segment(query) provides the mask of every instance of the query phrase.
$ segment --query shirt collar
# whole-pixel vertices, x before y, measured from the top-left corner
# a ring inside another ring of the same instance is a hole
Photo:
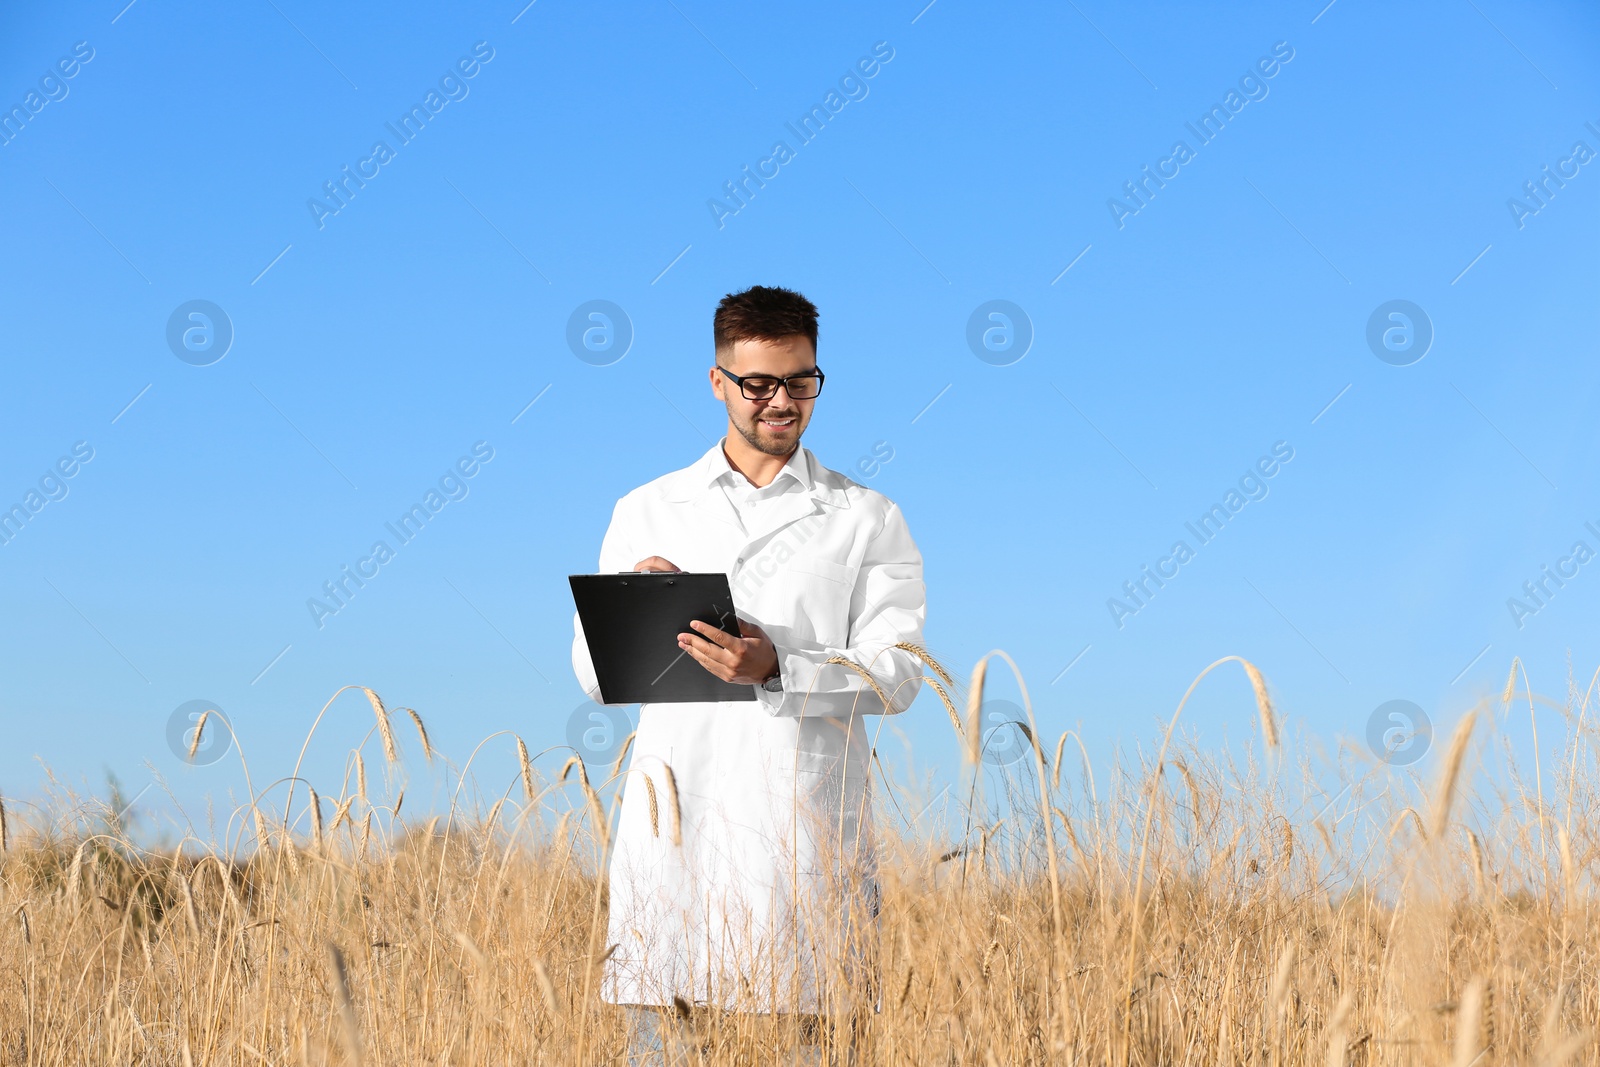
[[[753,488],[744,475],[736,470],[729,464],[724,449],[726,438],[725,434],[707,453],[707,478],[705,484],[709,487],[725,479],[735,486],[746,489]],[[784,466],[773,479],[769,486],[784,478],[791,478],[808,491],[813,488],[808,452],[803,446],[797,445]]]

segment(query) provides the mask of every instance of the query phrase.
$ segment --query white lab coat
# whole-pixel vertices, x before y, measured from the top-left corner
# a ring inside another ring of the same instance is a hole
[[[638,487],[618,501],[600,550],[599,573],[624,571],[655,554],[687,571],[728,573],[736,614],[763,626],[776,647],[785,691],[775,695],[753,685],[758,701],[641,704],[609,870],[609,948],[601,996],[612,1003],[671,1004],[674,997],[733,1010],[827,1012],[872,987],[879,897],[871,822],[871,754],[885,709],[859,674],[825,659],[842,655],[866,667],[890,699],[890,713],[906,710],[921,687],[923,663],[895,643],[922,644],[925,603],[922,560],[897,504],[821,464],[807,448],[791,461],[811,482],[744,510],[744,525],[713,476],[728,467],[720,439],[698,462]],[[599,692],[580,619],[574,614],[573,666],[580,685],[597,701]],[[665,767],[673,769],[680,808],[681,845],[674,844]],[[652,829],[650,791],[642,777],[648,775],[656,797],[656,826]]]

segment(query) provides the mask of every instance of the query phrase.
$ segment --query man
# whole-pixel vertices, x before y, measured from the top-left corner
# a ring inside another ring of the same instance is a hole
[[[606,1002],[634,1006],[635,1054],[648,1047],[661,1009],[703,1006],[719,1013],[757,1013],[806,1022],[856,1011],[874,1002],[873,961],[879,897],[870,810],[870,762],[878,715],[906,710],[920,689],[922,661],[899,643],[921,646],[925,606],[922,560],[897,504],[821,464],[801,443],[825,378],[816,361],[817,309],[798,292],[758,286],[722,299],[713,318],[715,365],[708,370],[712,394],[727,407],[727,433],[695,463],[643,485],[619,499],[602,543],[598,570],[726,572],[742,637],[697,622],[677,637],[683,654],[725,681],[752,686],[756,701],[641,704],[609,872],[608,960],[601,991]],[[593,700],[600,697],[581,622],[574,614],[573,670]]]

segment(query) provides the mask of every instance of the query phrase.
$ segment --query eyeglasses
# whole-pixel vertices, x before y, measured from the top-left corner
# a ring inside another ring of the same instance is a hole
[[[718,365],[718,369],[728,378],[738,384],[744,398],[752,400],[764,400],[774,396],[780,383],[784,386],[789,398],[798,400],[815,398],[820,393],[825,377],[819,368],[812,372],[781,378],[770,376],[737,376]]]

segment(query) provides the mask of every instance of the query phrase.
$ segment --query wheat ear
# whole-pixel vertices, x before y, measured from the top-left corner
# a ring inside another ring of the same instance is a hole
[[[832,656],[823,662],[830,664],[839,664],[847,667],[855,672],[865,680],[879,698],[886,712],[893,708],[890,700],[875,678],[864,668],[853,661],[841,656]]]
[[[621,771],[636,736],[636,730],[627,736],[619,750],[611,772],[611,777],[615,778]]]
[[[585,765],[579,756],[573,754],[564,765],[558,780],[564,782],[570,770],[576,766],[581,787],[589,804],[595,823],[596,832],[599,836],[603,847],[609,846],[609,827],[600,798],[590,782]]]
[[[986,656],[975,666],[969,691],[964,738],[966,743],[964,749],[966,761],[976,765],[981,757],[981,719],[983,694],[985,683],[988,660]]]
[[[185,759],[191,763],[194,759],[202,739],[203,731],[211,715],[211,709],[206,709],[202,714],[197,724]]]
[[[1455,730],[1444,763],[1432,815],[1433,837],[1442,836],[1447,825],[1468,743],[1478,712],[1474,709],[1466,714]]]
[[[527,747],[521,736],[516,737],[521,776],[525,797],[529,802],[533,801],[535,797],[535,791],[533,777],[533,772]]]
[[[1278,726],[1265,681],[1259,670],[1250,662],[1241,658],[1240,662],[1250,681],[1255,697],[1260,717],[1262,733],[1266,744],[1274,750],[1278,748],[1280,742]]]
[[[675,846],[681,846],[682,842],[681,831],[681,812],[675,776],[670,764],[662,763],[671,816],[672,842]]]
[[[414,709],[408,707],[404,709],[413,722],[419,736],[423,749],[425,759],[431,761],[433,757],[433,749],[427,732],[421,717]]]
[[[387,761],[392,764],[398,760],[397,748],[388,714],[380,698],[372,689],[362,686],[361,690],[365,694],[375,713],[379,730]]]
[[[940,699],[946,710],[958,738],[962,737],[962,729],[960,716],[945,687],[937,679],[926,678]]]
[[[935,671],[947,686],[954,687],[955,683],[949,672],[933,657],[924,649],[912,643],[906,642],[901,642],[891,646],[910,652]]]
[[[649,816],[652,836],[659,837],[659,811],[657,793],[653,782],[647,772],[644,776],[648,802]]]
[[[314,788],[308,787],[310,806],[310,811],[313,833],[313,847],[320,852],[323,846],[324,837],[323,832],[323,823],[320,805],[320,798]]]

